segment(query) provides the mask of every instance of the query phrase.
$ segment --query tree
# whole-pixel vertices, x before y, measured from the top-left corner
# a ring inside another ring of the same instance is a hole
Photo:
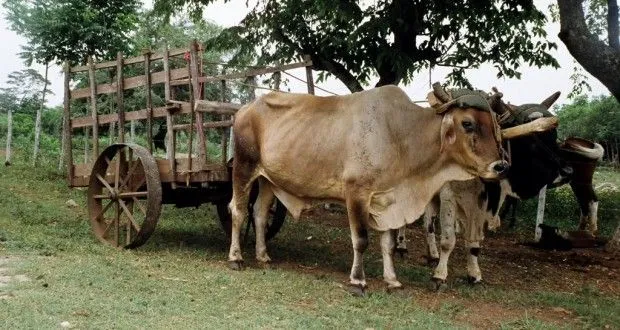
[[[524,63],[539,67],[544,65],[559,66],[548,52],[557,46],[545,40],[546,33],[543,27],[546,20],[543,14],[535,8],[530,0],[500,1],[485,2],[481,1],[381,0],[368,5],[363,1],[345,0],[341,1],[321,0],[259,0],[239,25],[225,29],[209,45],[237,51],[235,59],[241,57],[246,58],[259,50],[258,64],[269,64],[297,59],[306,54],[311,56],[315,70],[320,70],[319,81],[329,75],[337,77],[352,91],[360,91],[375,76],[380,77],[377,86],[407,82],[423,69],[444,66],[454,68],[448,78],[459,85],[469,85],[464,76],[466,69],[477,68],[483,63],[491,63],[496,67],[498,77],[520,77],[519,68]],[[155,0],[155,9],[160,15],[168,16],[185,7],[190,8],[193,18],[199,19],[205,6],[214,0]]]
[[[607,87],[616,100],[620,103],[620,47],[618,9],[617,0],[587,0],[558,0],[560,27],[559,37],[572,55],[585,69]],[[607,32],[607,43],[600,38]],[[589,10],[584,12],[584,5]],[[607,19],[601,19],[602,15]]]
[[[10,28],[28,40],[28,45],[24,47],[21,56],[29,67],[34,61],[45,65],[45,77],[40,106],[36,116],[34,149],[33,154],[33,165],[36,165],[39,146],[41,115],[44,105],[47,88],[47,76],[50,62],[60,64],[66,60],[74,64],[86,61],[88,56],[96,56],[100,58],[114,58],[118,51],[127,50],[129,38],[128,34],[135,26],[137,19],[138,0],[121,0],[101,1],[79,0],[5,0],[3,6],[7,11],[7,19],[10,23]]]

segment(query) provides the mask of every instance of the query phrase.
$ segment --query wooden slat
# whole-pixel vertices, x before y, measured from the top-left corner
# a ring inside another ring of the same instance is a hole
[[[88,116],[72,118],[70,125],[72,129],[84,127],[92,125],[93,121],[92,117]],[[125,112],[125,121],[143,120],[147,118],[148,114],[146,109],[141,109],[143,110],[135,111]],[[112,122],[118,121],[118,114],[106,114],[104,115],[99,115],[99,125],[108,124]],[[168,112],[167,107],[154,107],[153,110],[153,118],[158,118],[166,116]],[[187,114],[191,113],[189,104],[181,105],[181,110],[176,112],[175,111],[175,115],[180,114]]]
[[[95,69],[100,69],[111,68],[117,66],[117,61],[108,61],[95,64]],[[181,55],[186,53],[189,50],[186,48],[177,48],[169,51],[169,56],[172,57]],[[144,61],[144,56],[139,56],[137,57],[131,57],[124,60],[124,64],[132,64],[139,63]],[[76,66],[71,68],[70,71],[73,73],[87,71],[89,70],[88,64],[83,66]],[[163,58],[163,51],[158,53],[153,53],[149,56],[151,61],[157,60]]]
[[[191,182],[198,182],[229,181],[229,176],[227,168],[219,164],[207,164],[200,167],[193,165],[191,172],[184,172],[176,173],[176,179],[172,171],[168,160],[157,158],[156,161],[159,171],[161,182],[173,182],[180,183],[188,181]],[[83,187],[88,186],[93,163],[75,164],[75,175],[72,179],[74,187]],[[186,168],[188,159],[185,158],[181,159],[177,159],[176,163],[179,168]],[[105,178],[107,182],[114,183],[114,176],[111,172]],[[114,168],[116,162],[112,162],[108,168]]]
[[[124,90],[132,89],[146,85],[146,77],[143,75],[125,78],[123,81],[123,86]],[[186,78],[190,76],[186,68],[170,69],[170,78],[173,82],[180,79],[185,79],[184,85],[188,83]],[[97,94],[107,94],[117,92],[117,83],[108,83],[106,84],[99,84],[97,87]],[[90,88],[81,88],[71,91],[71,95],[73,99],[78,99],[88,97],[90,96]],[[165,72],[162,71],[151,73],[151,84],[165,83]]]
[[[99,126],[98,122],[97,105],[97,86],[95,78],[95,70],[92,56],[89,56],[88,60],[89,70],[89,81],[91,109],[91,113],[93,121],[92,125],[93,153],[93,159],[97,158],[99,154],[99,135],[98,130]]]
[[[232,103],[222,102],[203,100],[196,100],[196,110],[204,112],[215,112],[219,109],[222,110],[226,110],[236,112],[244,106],[243,104]]]
[[[151,87],[152,87],[151,77],[150,52],[145,52],[144,55],[145,80],[146,88],[146,99],[147,121],[147,138],[148,148],[149,152],[153,153],[152,127],[153,123],[152,93]]]
[[[218,76],[212,77],[204,76],[199,78],[199,82],[213,82],[221,80],[227,80],[243,78],[260,75],[266,74],[298,68],[312,66],[312,61],[306,60],[302,62],[285,65],[274,67],[268,67],[259,69],[249,70],[244,72],[234,73]]]
[[[118,120],[119,124],[118,126],[119,140],[120,144],[125,142],[125,112],[124,105],[123,70],[123,59],[122,52],[117,52],[117,68],[117,106]]]
[[[176,156],[176,136],[174,130],[173,131],[174,119],[173,115],[169,110],[166,116],[166,123],[168,139],[166,142],[167,143],[166,147],[167,157],[169,160],[173,176],[176,172],[176,163],[174,160]],[[165,79],[164,88],[164,94],[166,102],[170,101],[171,97],[170,82],[169,57],[169,53],[166,45],[166,49],[164,52],[163,63]],[[173,190],[176,186],[173,182]]]
[[[226,164],[227,155],[226,155],[228,147],[228,131],[229,130],[225,129],[221,132],[221,139],[220,143],[221,149],[221,158],[222,164]],[[227,87],[226,84],[226,80],[221,80],[221,102],[224,103],[227,101],[226,94]],[[227,120],[226,116],[221,115],[220,118],[222,120]]]
[[[63,119],[64,123],[63,127],[64,141],[64,153],[65,161],[67,168],[67,182],[68,186],[73,186],[72,180],[74,176],[72,145],[71,115],[70,110],[71,95],[70,90],[70,74],[71,76],[69,63],[70,62],[66,61],[64,67],[64,96]]]
[[[200,78],[199,65],[200,58],[198,55],[199,46],[195,39],[191,44],[190,53],[190,78],[192,82],[193,94],[192,102],[196,100],[202,99],[202,90],[201,85],[198,81],[199,76]],[[206,160],[206,142],[203,123],[203,112],[195,112],[196,120],[197,125],[196,125],[198,141],[198,146],[197,151],[199,164],[203,164]],[[194,107],[195,103],[191,105]]]
[[[233,122],[232,120],[223,120],[221,121],[211,121],[203,123],[202,127],[207,128],[226,128],[232,126]],[[190,124],[178,124],[180,125],[175,125],[173,126],[174,130],[186,130],[191,128],[193,126]]]

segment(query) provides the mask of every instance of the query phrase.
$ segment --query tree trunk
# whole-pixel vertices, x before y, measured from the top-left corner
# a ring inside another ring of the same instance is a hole
[[[558,35],[573,57],[591,74],[607,87],[613,96],[620,102],[620,50],[611,46],[607,45],[590,32],[586,24],[582,4],[583,0],[558,0],[560,19],[560,31]],[[617,28],[618,23],[617,18],[615,22],[608,21],[608,29],[612,31]]]
[[[45,77],[41,103],[36,115],[35,128],[35,136],[33,156],[32,165],[36,166],[39,149],[40,140],[41,126],[41,118],[43,109],[45,105],[45,98],[47,89],[49,62],[47,62],[45,66]]]
[[[12,109],[8,109],[7,118],[7,138],[6,142],[5,159],[5,166],[7,166],[11,164],[11,155],[12,133]]]

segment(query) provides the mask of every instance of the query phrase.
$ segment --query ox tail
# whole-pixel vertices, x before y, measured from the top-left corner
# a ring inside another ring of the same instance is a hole
[[[604,148],[600,144],[582,139],[569,138],[562,144],[561,148],[565,151],[580,155],[586,158],[594,160],[599,160],[603,157],[604,153]]]

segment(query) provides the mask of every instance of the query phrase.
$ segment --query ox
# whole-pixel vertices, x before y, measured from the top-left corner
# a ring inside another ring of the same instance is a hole
[[[500,223],[498,211],[506,197],[521,198],[532,198],[545,185],[560,185],[570,181],[574,192],[583,208],[588,205],[596,218],[596,200],[591,183],[592,159],[602,156],[597,146],[586,147],[584,142],[578,144],[569,139],[559,147],[556,141],[557,132],[553,130],[508,140],[511,166],[505,178],[499,182],[484,182],[478,179],[461,182],[452,182],[443,187],[427,207],[424,217],[424,227],[426,231],[429,259],[438,262],[433,278],[437,288],[441,288],[445,283],[447,275],[447,263],[455,242],[455,228],[460,227],[468,254],[467,265],[468,280],[472,283],[479,283],[482,278],[477,258],[480,252],[480,243],[484,238],[484,227],[491,229],[498,227]],[[504,104],[498,107],[502,127],[512,127],[526,123],[539,118],[554,118],[548,110],[559,96],[557,92],[539,104],[528,104],[517,107]],[[441,227],[441,254],[436,248],[434,222],[438,214]],[[579,180],[571,180],[574,173],[583,173],[586,168],[590,174],[585,178],[581,175]],[[403,250],[404,228],[399,231],[399,247]],[[582,226],[586,217],[590,222],[593,216],[587,217],[582,216]],[[579,169],[575,164],[584,164]],[[581,161],[575,163],[576,158]]]
[[[302,211],[314,203],[337,202],[346,204],[353,248],[353,261],[350,276],[350,286],[356,294],[363,294],[366,286],[362,257],[368,245],[368,228],[382,232],[380,241],[384,268],[383,277],[389,289],[400,288],[393,266],[394,236],[392,231],[414,221],[419,217],[434,194],[448,181],[468,180],[476,176],[495,181],[507,170],[509,164],[500,156],[501,136],[495,116],[485,98],[478,95],[461,96],[436,108],[423,108],[414,104],[402,90],[395,86],[385,86],[344,96],[317,97],[312,95],[272,92],[243,107],[235,116],[234,125],[233,196],[229,206],[232,217],[232,232],[228,266],[237,270],[242,268],[242,253],[240,245],[240,228],[247,215],[248,194],[253,181],[259,180],[259,194],[254,206],[256,242],[256,259],[263,263],[271,262],[265,243],[265,228],[268,208],[275,196],[285,205],[293,218],[298,219]]]

